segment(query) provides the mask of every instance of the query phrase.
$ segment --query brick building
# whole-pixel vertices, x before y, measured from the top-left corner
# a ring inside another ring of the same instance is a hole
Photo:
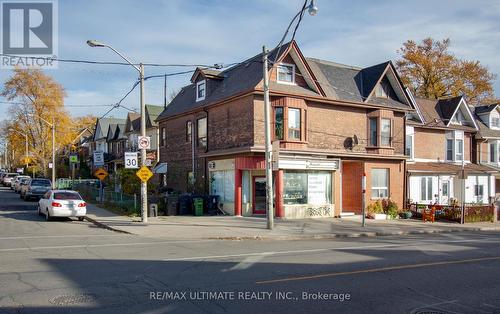
[[[408,116],[406,130],[406,153],[409,157],[407,164],[408,177],[407,182],[407,197],[410,202],[449,204],[455,201],[461,203],[463,199],[467,203],[489,203],[495,192],[495,184],[494,175],[496,170],[478,163],[474,156],[473,152],[477,150],[478,143],[476,139],[479,129],[475,115],[462,96],[443,99],[411,99],[417,112]],[[461,174],[463,168],[465,172],[465,183]]]
[[[273,140],[279,142],[278,170],[274,171],[276,216],[290,218],[338,216],[350,213],[360,213],[362,200],[362,175],[367,174],[366,204],[381,198],[391,198],[403,207],[405,176],[405,114],[414,110],[391,61],[365,68],[352,67],[323,60],[304,57],[296,43],[292,42],[282,47],[278,56],[276,50],[270,52],[269,60],[276,61],[269,69]],[[243,216],[265,214],[264,109],[262,75],[262,55],[260,54],[224,71],[198,69],[191,78],[191,83],[183,88],[158,118],[160,130],[160,162],[168,164],[167,185],[177,190],[220,195],[225,210],[233,214]]]

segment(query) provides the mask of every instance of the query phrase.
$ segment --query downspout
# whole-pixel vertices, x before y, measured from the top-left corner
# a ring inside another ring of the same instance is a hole
[[[209,150],[209,125],[209,113],[207,109],[205,108],[203,108],[203,110],[206,114],[206,127],[207,125],[206,132],[206,136],[207,138],[206,143],[205,152],[206,154]],[[204,179],[205,192],[208,194],[209,189],[208,184],[208,178],[209,176],[207,164],[207,157],[204,157],[204,175],[205,181]]]

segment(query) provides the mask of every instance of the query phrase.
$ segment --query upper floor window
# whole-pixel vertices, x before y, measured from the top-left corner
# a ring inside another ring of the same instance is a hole
[[[415,137],[414,129],[413,127],[407,126],[406,129],[405,148],[405,155],[412,159],[414,158],[414,135]]]
[[[397,97],[387,77],[385,77],[376,85],[375,92],[375,96],[379,98],[386,98],[397,99]]]
[[[391,144],[391,120],[389,119],[381,119],[381,145],[384,146],[390,146]]]
[[[197,132],[198,142],[198,146],[206,147],[207,143],[207,118],[205,117],[206,118],[201,118],[197,120]]]
[[[446,137],[446,161],[461,161],[465,159],[464,152],[464,135],[463,131],[450,131],[452,132],[447,132]]]
[[[160,142],[160,146],[166,146],[166,128],[161,128]]]
[[[491,127],[498,128],[500,128],[500,119],[497,117],[492,117],[491,120]]]
[[[378,126],[377,120],[379,119],[375,118],[370,118],[369,121],[369,145],[372,146],[377,146],[378,144],[378,135],[377,124]]]
[[[301,138],[301,110],[296,108],[289,108],[288,111],[288,138],[291,139],[296,140],[300,140]]]
[[[278,140],[283,140],[284,138],[284,108],[282,107],[276,107],[275,110],[275,139]]]
[[[490,155],[489,159],[490,163],[495,163],[500,162],[500,153],[499,155],[500,150],[500,146],[498,145],[498,141],[494,141],[489,143],[489,155]]]
[[[277,83],[294,84],[295,82],[295,65],[291,64],[286,64],[282,63],[277,66]]]
[[[192,140],[192,121],[187,121],[186,124],[186,142],[191,142]]]
[[[200,101],[205,99],[206,93],[206,82],[207,81],[203,80],[196,83],[196,101]]]

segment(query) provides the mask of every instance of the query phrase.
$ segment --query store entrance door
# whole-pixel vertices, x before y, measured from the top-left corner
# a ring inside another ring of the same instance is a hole
[[[265,215],[266,213],[266,181],[265,177],[254,177],[253,180],[253,214],[256,215]]]

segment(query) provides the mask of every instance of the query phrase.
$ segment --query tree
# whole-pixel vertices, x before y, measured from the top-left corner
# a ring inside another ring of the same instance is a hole
[[[33,162],[39,165],[46,177],[48,173],[48,163],[51,159],[52,149],[52,136],[51,127],[44,120],[55,124],[56,149],[69,144],[76,135],[71,118],[64,108],[64,99],[65,93],[63,87],[39,69],[14,69],[13,75],[5,83],[1,95],[12,101],[17,102],[9,108],[10,119],[3,124],[3,130],[7,141],[20,156],[24,153],[24,138],[14,130],[29,134],[28,138],[30,153]]]
[[[484,101],[490,101],[494,99],[493,81],[496,76],[488,71],[489,70],[478,61],[460,60],[449,51],[450,43],[450,39],[445,39],[441,41],[436,41],[431,38],[426,38],[419,44],[412,40],[406,41],[398,52],[402,58],[396,61],[396,65],[404,84],[409,87],[416,96],[435,99],[447,96],[453,96],[464,95],[468,103],[476,105]]]

